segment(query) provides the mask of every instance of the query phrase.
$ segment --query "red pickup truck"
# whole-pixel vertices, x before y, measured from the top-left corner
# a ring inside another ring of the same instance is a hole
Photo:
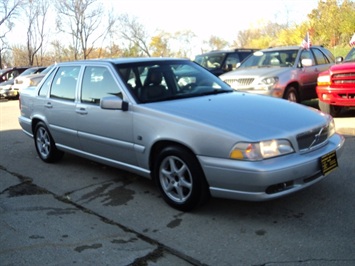
[[[336,60],[337,64],[336,64],[331,67],[326,71],[320,73],[317,80],[317,87],[316,89],[319,101],[319,107],[322,112],[330,114],[333,116],[339,115],[342,109],[350,107],[355,107],[355,48],[354,46],[345,58],[339,57]]]

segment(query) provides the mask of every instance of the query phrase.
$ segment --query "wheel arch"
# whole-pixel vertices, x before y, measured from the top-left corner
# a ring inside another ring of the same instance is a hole
[[[169,146],[174,146],[179,147],[186,150],[188,152],[192,154],[196,157],[196,156],[192,149],[185,145],[176,141],[168,140],[160,140],[153,145],[150,151],[149,162],[149,169],[151,170],[151,174],[153,180],[154,178],[154,163],[159,153],[165,148]],[[198,166],[202,169],[201,165]],[[198,159],[196,158],[197,160],[198,162]]]
[[[297,94],[298,100],[302,99],[301,98],[300,89],[300,85],[297,81],[293,81],[286,85],[282,98],[283,97],[285,100],[286,95],[288,92],[290,88],[294,88]]]
[[[47,127],[47,124],[44,120],[44,119],[37,117],[33,117],[31,123],[31,129],[33,134],[35,134],[35,130],[38,123],[41,122],[43,122]]]

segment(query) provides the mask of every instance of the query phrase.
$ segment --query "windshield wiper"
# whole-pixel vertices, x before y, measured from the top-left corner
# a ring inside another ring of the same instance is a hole
[[[204,96],[207,95],[213,95],[223,93],[228,93],[233,92],[233,90],[219,89],[216,89],[207,91],[201,92],[196,94]]]

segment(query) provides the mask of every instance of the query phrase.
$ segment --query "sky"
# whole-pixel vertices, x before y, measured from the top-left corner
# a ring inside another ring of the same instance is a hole
[[[211,35],[219,37],[231,42],[237,38],[238,31],[247,29],[255,25],[261,21],[269,21],[281,23],[288,23],[292,25],[306,20],[309,13],[318,6],[318,0],[102,0],[106,6],[112,6],[115,13],[126,13],[137,18],[151,32],[160,29],[170,32],[174,32],[184,30],[190,30],[196,34],[201,39],[208,40]]]
[[[171,33],[188,30],[193,32],[196,36],[198,41],[194,44],[196,52],[201,50],[203,41],[208,41],[211,36],[219,37],[227,41],[231,44],[236,40],[239,31],[248,29],[259,24],[263,21],[267,21],[276,22],[282,24],[288,23],[290,26],[301,22],[307,20],[307,15],[318,6],[318,0],[97,0],[103,2],[105,9],[113,11],[115,15],[127,14],[131,17],[135,17],[139,23],[143,25],[145,30],[152,36],[161,30]],[[15,28],[8,36],[12,44],[25,44],[25,39],[18,36],[26,36],[25,28],[22,23],[18,23]],[[55,16],[51,15],[52,22],[47,22],[51,25],[54,25]],[[55,27],[51,27],[53,31]]]

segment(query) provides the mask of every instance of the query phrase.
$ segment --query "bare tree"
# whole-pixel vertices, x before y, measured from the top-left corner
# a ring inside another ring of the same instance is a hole
[[[115,21],[113,16],[109,15],[108,25],[103,25],[104,10],[101,2],[94,0],[57,0],[56,7],[58,13],[57,22],[56,20],[57,27],[61,32],[69,34],[72,39],[72,47],[74,50],[74,60],[79,59],[80,53],[85,60],[88,57],[94,48],[95,43],[101,39],[105,38],[112,27]]]
[[[151,57],[151,52],[150,54],[149,48],[150,38],[143,25],[138,22],[137,18],[134,17],[130,18],[128,14],[124,14],[119,17],[120,27],[119,31],[124,39],[130,42],[129,46],[132,46],[131,42],[132,44],[133,42],[133,47],[138,47],[143,53],[149,57]]]
[[[174,39],[175,43],[178,43],[178,47],[179,47],[176,53],[175,54],[176,57],[187,58],[189,58],[190,57],[192,53],[192,49],[193,45],[192,46],[193,41],[196,37],[196,34],[190,30],[185,30],[181,31],[178,31],[174,33]]]
[[[36,56],[43,46],[45,38],[45,23],[47,19],[47,14],[49,7],[49,2],[46,0],[39,0],[35,1],[29,0],[29,4],[24,7],[27,20],[28,20],[27,29],[27,41],[26,45],[28,54],[28,64],[33,67]],[[37,61],[37,65],[43,63]]]
[[[7,49],[9,49],[7,45],[6,39],[6,34],[11,31],[11,30],[14,26],[13,19],[15,19],[18,15],[18,11],[20,6],[23,4],[24,0],[0,0],[0,54],[0,67],[2,67],[2,56],[3,52]]]

